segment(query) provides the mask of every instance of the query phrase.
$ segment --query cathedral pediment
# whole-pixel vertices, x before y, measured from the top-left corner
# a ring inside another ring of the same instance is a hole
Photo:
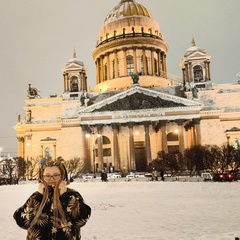
[[[98,112],[107,111],[117,111],[136,110],[145,109],[164,108],[175,107],[184,106],[184,104],[180,103],[176,103],[176,102],[165,99],[160,98],[162,97],[157,97],[149,96],[139,92],[137,92],[130,95],[128,95],[123,98],[110,103],[106,103],[106,105],[101,107],[101,108],[94,110]]]
[[[207,56],[208,55],[204,52],[198,51],[191,53],[187,56],[190,60],[191,57],[191,59],[200,58],[206,58]]]
[[[71,63],[69,64],[64,68],[69,69],[73,69],[77,68],[82,67],[82,65],[74,62],[75,63]]]
[[[143,88],[136,86],[132,88],[114,95],[102,101],[96,103],[81,110],[79,113],[101,112],[118,111],[132,111],[137,110],[158,109],[175,109],[187,107],[191,106],[194,107],[199,107],[202,105],[198,102],[179,97],[157,91]]]

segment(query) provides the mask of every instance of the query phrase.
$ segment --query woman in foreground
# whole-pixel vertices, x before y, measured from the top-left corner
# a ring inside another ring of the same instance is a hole
[[[45,163],[43,161],[39,171],[39,181],[38,190],[31,195],[23,206],[16,210],[13,216],[17,223],[20,227],[27,230],[27,240],[81,240],[80,228],[84,226],[90,217],[91,209],[88,205],[86,205],[80,193],[67,187],[68,181],[68,177],[66,169],[62,162],[51,162]]]

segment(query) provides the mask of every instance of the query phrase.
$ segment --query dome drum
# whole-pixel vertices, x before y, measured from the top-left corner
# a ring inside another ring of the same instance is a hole
[[[149,48],[166,53],[168,52],[168,46],[165,42],[160,39],[154,38],[154,36],[150,38],[148,37],[140,37],[133,38],[129,36],[129,37],[124,38],[120,39],[116,39],[115,41],[108,41],[103,44],[99,45],[92,53],[92,57],[96,62],[96,59],[102,55],[108,54],[113,52],[120,51],[124,48],[131,49],[138,49]]]

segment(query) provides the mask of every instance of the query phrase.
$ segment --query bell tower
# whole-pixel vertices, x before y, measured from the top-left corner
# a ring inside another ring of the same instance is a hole
[[[68,60],[65,65],[65,67],[62,71],[64,79],[64,93],[68,93],[79,92],[87,91],[87,70],[82,61],[79,58],[78,60],[76,52],[74,49],[73,56],[73,57]]]
[[[202,89],[211,89],[212,87],[211,77],[210,70],[210,62],[211,56],[207,55],[207,51],[196,46],[196,43],[194,37],[191,41],[192,45],[187,51],[184,56],[180,61],[180,65],[182,69],[183,78],[183,82],[186,89],[188,89],[190,85],[191,86],[195,85],[197,88]]]

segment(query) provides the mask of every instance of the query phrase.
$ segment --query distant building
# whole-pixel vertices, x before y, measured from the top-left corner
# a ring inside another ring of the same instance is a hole
[[[67,160],[77,157],[88,163],[91,171],[101,171],[106,168],[126,172],[130,170],[145,171],[149,163],[156,157],[159,151],[170,152],[182,152],[187,148],[200,144],[216,144],[220,146],[228,141],[233,142],[240,138],[240,84],[214,85],[211,74],[210,57],[205,50],[197,47],[194,38],[191,46],[181,59],[182,77],[172,76],[167,70],[167,59],[168,46],[162,36],[159,25],[153,18],[147,9],[133,0],[121,0],[119,4],[108,14],[100,31],[96,46],[91,54],[96,66],[96,85],[93,92],[88,89],[86,68],[75,52],[62,71],[64,91],[61,96],[53,95],[47,98],[41,98],[36,88],[29,87],[28,95],[24,106],[25,116],[21,121],[20,115],[15,126],[18,142],[18,155],[26,159],[37,158],[50,158],[55,159],[60,156]]]

